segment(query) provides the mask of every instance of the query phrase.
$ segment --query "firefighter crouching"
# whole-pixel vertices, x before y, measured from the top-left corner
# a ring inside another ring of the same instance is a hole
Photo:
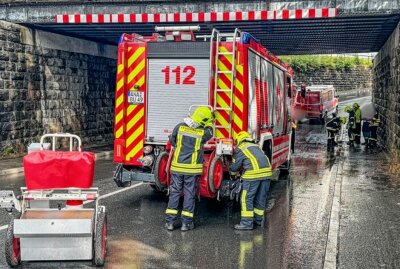
[[[272,168],[268,158],[258,146],[258,145],[252,142],[250,134],[242,130],[238,135],[235,140],[236,147],[234,153],[234,160],[229,169],[231,175],[236,174],[243,167],[242,180],[241,209],[241,220],[239,224],[235,225],[235,230],[252,230],[254,225],[263,225],[264,215],[267,196],[270,184],[270,178],[272,174]]]
[[[354,139],[354,142],[359,145],[361,142],[361,128],[362,112],[358,103],[354,103],[353,106],[354,113],[355,119]]]
[[[213,115],[211,109],[207,107],[199,107],[194,112],[191,117],[184,118],[184,122],[178,124],[174,129],[170,137],[170,143],[175,149],[170,169],[171,173],[171,182],[168,206],[166,210],[166,228],[171,231],[175,228],[175,223],[178,217],[178,208],[180,196],[183,190],[184,197],[183,208],[181,213],[182,225],[181,230],[186,231],[194,228],[193,218],[195,203],[196,182],[202,173],[203,167],[203,146],[213,135],[212,123],[213,119]]]
[[[333,119],[330,120],[326,125],[326,129],[328,133],[328,149],[330,149],[337,145],[336,140],[335,142],[335,137],[338,133],[340,130],[342,121],[340,117],[338,117],[336,113],[333,113]]]
[[[370,136],[368,139],[368,144],[369,148],[375,148],[377,145],[377,130],[380,125],[380,120],[377,113],[375,115],[372,119],[369,126],[370,130]]]
[[[354,135],[356,126],[355,119],[355,113],[352,107],[348,106],[343,110],[349,114],[348,123],[347,127],[348,129],[349,142],[347,144],[351,146],[353,146],[354,140]]]

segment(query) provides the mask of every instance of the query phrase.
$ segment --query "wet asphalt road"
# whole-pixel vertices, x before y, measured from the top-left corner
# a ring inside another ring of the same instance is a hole
[[[164,228],[164,213],[168,198],[153,191],[148,185],[140,185],[106,198],[101,202],[107,207],[108,221],[108,254],[105,268],[323,268],[333,195],[334,179],[331,172],[333,164],[340,165],[342,175],[339,240],[337,262],[338,268],[400,268],[400,182],[396,163],[389,164],[387,156],[383,153],[366,154],[361,147],[349,152],[346,145],[341,153],[337,152],[335,156],[328,157],[325,150],[325,145],[306,143],[306,136],[324,133],[323,127],[316,124],[300,124],[297,134],[296,151],[293,157],[292,168],[289,175],[272,184],[268,203],[275,204],[267,214],[267,220],[264,227],[248,232],[235,232],[232,226],[239,221],[240,207],[235,203],[201,199],[196,206],[195,219],[196,229],[185,233],[179,231],[167,232]],[[96,162],[95,186],[100,187],[102,194],[111,193],[119,189],[115,187],[111,177],[114,166],[110,160]],[[22,268],[87,268],[92,266],[90,262],[70,262],[66,263],[24,263]],[[23,179],[19,177],[0,180],[0,188],[11,188],[16,189],[23,184]],[[10,217],[7,213],[0,212],[0,226],[8,224]],[[5,267],[3,247],[0,247],[0,268]],[[5,232],[4,228],[0,232],[0,245],[3,245]]]

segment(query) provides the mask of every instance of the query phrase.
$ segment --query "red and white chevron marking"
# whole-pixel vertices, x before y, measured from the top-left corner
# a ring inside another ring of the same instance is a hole
[[[68,14],[56,15],[56,23],[65,24],[87,24],[96,23],[100,24],[121,23],[157,23],[180,22],[217,22],[240,21],[255,21],[278,20],[295,20],[321,18],[333,18],[337,16],[337,8],[322,8],[318,9],[307,9],[287,10],[265,11],[227,12],[211,12],[189,13],[171,13],[149,14]]]

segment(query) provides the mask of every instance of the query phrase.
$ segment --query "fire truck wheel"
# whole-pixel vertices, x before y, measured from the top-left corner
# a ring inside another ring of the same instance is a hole
[[[211,191],[211,192],[216,193],[220,187],[223,177],[223,164],[222,160],[220,156],[215,156],[211,162],[209,170],[208,180],[208,184]]]
[[[12,219],[8,227],[5,242],[5,255],[6,261],[9,266],[13,268],[17,267],[20,263],[21,259],[20,246],[20,239],[14,237],[13,227],[14,225],[14,219]]]
[[[103,266],[105,262],[106,251],[107,239],[107,220],[106,213],[101,211],[98,215],[97,219],[97,223],[95,228],[96,232],[94,240],[94,257],[93,261],[96,266]]]
[[[156,186],[159,191],[164,191],[167,187],[167,174],[166,169],[168,161],[169,155],[166,151],[160,153],[156,160],[154,171],[154,175],[155,183]]]

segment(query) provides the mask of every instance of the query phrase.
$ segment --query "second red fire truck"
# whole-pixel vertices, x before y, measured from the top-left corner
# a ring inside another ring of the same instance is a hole
[[[118,48],[117,80],[115,102],[115,122],[114,161],[118,164],[114,176],[115,182],[120,186],[125,186],[132,181],[146,182],[159,191],[164,191],[168,189],[170,182],[169,168],[173,152],[168,142],[168,137],[177,123],[182,122],[189,112],[199,106],[209,105],[215,113],[214,136],[204,147],[205,153],[203,172],[199,182],[199,196],[213,198],[232,195],[234,186],[227,170],[232,158],[235,136],[241,131],[248,131],[270,159],[274,170],[289,168],[291,157],[291,143],[292,127],[291,112],[293,91],[292,80],[292,70],[264,47],[250,34],[237,29],[232,33],[221,33],[215,28],[210,36],[195,36],[192,30],[198,30],[197,26],[179,26],[177,27],[160,27],[156,30],[166,31],[164,35],[157,33],[147,37],[134,34],[125,34],[121,37]]]

